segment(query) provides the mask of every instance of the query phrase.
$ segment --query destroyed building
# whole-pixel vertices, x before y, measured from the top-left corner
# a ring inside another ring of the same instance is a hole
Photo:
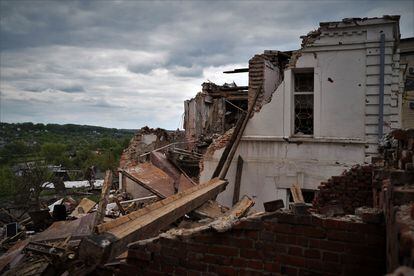
[[[212,141],[212,139],[232,128],[240,118],[242,113],[246,112],[248,103],[248,87],[243,86],[239,87],[234,83],[231,84],[217,85],[211,82],[206,82],[202,84],[202,91],[197,94],[195,98],[184,101],[184,126],[186,138],[190,143],[189,145],[191,149],[197,148],[202,152]]]
[[[253,104],[254,94],[259,92],[256,111],[248,122],[236,154],[244,161],[240,187],[240,192],[253,198],[260,207],[263,202],[281,198],[287,205],[290,197],[289,189],[293,183],[299,185],[305,192],[309,191],[309,201],[320,183],[354,165],[370,161],[372,157],[378,155],[378,146],[384,134],[401,126],[402,80],[402,71],[399,65],[400,55],[398,49],[400,35],[399,30],[399,17],[386,16],[381,18],[359,19],[346,19],[342,21],[321,23],[319,28],[302,37],[302,48],[291,53],[284,53],[268,51],[260,56],[263,61],[258,74],[252,68],[257,55],[249,63],[249,104]],[[202,161],[201,182],[211,178],[224,149],[215,147],[213,142],[213,152],[205,156]],[[218,201],[225,205],[231,205],[233,201],[233,193],[236,177],[237,165],[234,161],[227,175],[229,185],[225,192],[219,195]],[[272,62],[271,54],[278,56],[278,63]],[[257,75],[261,76],[258,82],[254,79]]]
[[[48,225],[43,232],[25,236],[23,231],[6,237],[1,243],[7,245],[7,252],[0,257],[0,272],[7,275],[44,274],[74,275],[101,274],[130,275],[296,275],[413,275],[414,269],[414,129],[398,129],[401,125],[402,92],[406,74],[399,62],[399,16],[385,16],[381,18],[350,19],[320,24],[320,28],[303,37],[302,48],[297,51],[266,51],[250,59],[248,68],[237,69],[226,73],[249,73],[249,87],[203,83],[203,91],[185,104],[185,132],[145,128],[140,129],[122,154],[119,170],[119,188],[114,190],[111,171],[107,172],[98,203],[85,198],[66,209],[71,220],[51,218],[63,201],[53,204],[41,213]],[[1,224],[18,221],[5,211],[1,211],[0,219]],[[35,217],[18,222],[24,226],[35,222]],[[200,179],[195,175],[194,164],[200,164]]]
[[[401,59],[400,63],[404,70],[404,78],[405,80],[404,85],[404,89],[402,107],[402,114],[401,112],[402,120],[402,128],[414,128],[414,38],[406,38],[400,40],[400,53]]]

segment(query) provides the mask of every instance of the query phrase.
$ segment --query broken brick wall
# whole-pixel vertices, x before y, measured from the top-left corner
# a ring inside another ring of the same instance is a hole
[[[258,112],[264,104],[270,102],[273,93],[277,88],[283,79],[283,70],[291,55],[279,51],[267,50],[262,54],[258,54],[252,57],[249,61],[249,77],[248,100],[249,107],[251,105],[258,90],[260,89],[260,93],[257,100],[254,111]]]
[[[166,235],[129,247],[127,264],[120,269],[123,274],[132,273],[158,275],[259,275],[280,273],[286,275],[306,275],[313,274],[336,275],[348,275],[352,274],[379,275],[384,274],[385,268],[385,233],[383,225],[375,224],[368,224],[347,220],[321,218],[313,215],[305,216],[296,216],[287,212],[278,212],[258,218],[250,218],[240,221],[229,231],[222,233],[217,233],[212,230],[185,237],[176,237],[172,238]]]
[[[170,131],[158,128],[154,129],[146,126],[137,131],[133,138],[131,140],[128,147],[124,150],[120,158],[120,162],[119,167],[124,168],[130,167],[149,160],[149,154],[142,157],[142,155],[169,144],[176,142],[181,142],[185,139],[183,131]]]
[[[225,98],[213,98],[205,93],[198,93],[195,98],[185,101],[184,124],[185,134],[188,141],[192,141],[191,145],[193,150],[196,141],[202,137],[210,140],[213,134],[222,134],[225,130]]]
[[[387,270],[390,272],[401,266],[414,267],[414,165],[414,129],[396,130],[392,132],[386,137],[382,150],[382,160],[377,161],[382,164],[382,168],[375,169],[373,177],[375,186],[374,195],[374,200],[377,206],[383,210],[385,216],[387,236],[386,246]]]
[[[372,177],[373,165],[357,165],[343,172],[343,174],[339,176],[333,176],[325,182],[322,182],[318,189],[318,193],[313,202],[313,207],[320,212],[324,214],[324,209],[333,206],[340,206],[346,214],[354,214],[355,209],[362,206],[373,207]]]

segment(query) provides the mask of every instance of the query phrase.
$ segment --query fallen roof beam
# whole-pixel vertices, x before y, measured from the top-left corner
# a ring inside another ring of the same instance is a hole
[[[239,68],[229,71],[225,71],[222,73],[229,74],[238,73],[242,73],[249,72],[249,68]]]
[[[191,236],[198,233],[211,229],[218,232],[224,232],[229,230],[238,222],[240,218],[246,215],[250,209],[254,204],[253,200],[247,196],[242,196],[244,197],[229,210],[225,213],[211,221],[203,225],[198,226],[191,228],[175,228],[163,233],[155,239],[159,238],[160,236],[168,238],[174,238],[180,236]],[[143,240],[134,242],[129,244],[128,247],[129,249],[133,249],[152,240],[153,239]]]
[[[234,156],[236,152],[242,137],[247,124],[254,110],[257,100],[262,89],[263,85],[261,85],[257,91],[251,105],[250,106],[248,110],[247,115],[240,118],[240,119],[244,118],[242,123],[240,127],[237,132],[233,133],[237,135],[234,139],[234,144],[229,144],[231,145],[231,149],[226,157],[226,159],[221,170],[220,171],[219,178],[224,180],[226,176]]]
[[[92,263],[103,262],[113,259],[124,251],[129,243],[157,235],[160,231],[181,217],[197,208],[207,201],[215,197],[226,188],[227,182],[226,180],[213,179],[205,183],[198,185],[141,209],[107,223],[105,223],[97,227],[97,231],[102,234],[90,236],[82,240],[79,251],[80,256]]]
[[[121,170],[121,173],[131,180],[138,184],[152,193],[163,199],[167,196],[163,194],[146,183],[143,182],[135,176],[126,170]]]

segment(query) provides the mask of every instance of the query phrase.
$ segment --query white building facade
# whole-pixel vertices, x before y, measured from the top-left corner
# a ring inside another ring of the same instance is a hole
[[[320,28],[304,38],[303,48],[292,55],[290,66],[282,72],[283,80],[274,91],[270,102],[264,105],[249,121],[236,154],[241,156],[244,161],[239,195],[246,194],[255,200],[257,210],[263,210],[263,202],[281,199],[288,204],[289,188],[295,183],[305,190],[315,190],[320,183],[354,165],[367,162],[378,153],[378,145],[382,132],[385,134],[395,128],[400,127],[401,109],[401,91],[402,75],[400,71],[398,46],[399,36],[399,16],[385,16],[381,18],[361,19],[345,19],[339,22],[321,23]],[[227,176],[229,184],[224,192],[219,195],[217,199],[220,203],[228,206],[232,205],[237,158],[234,159]],[[205,157],[200,182],[210,179],[224,149],[220,149]]]

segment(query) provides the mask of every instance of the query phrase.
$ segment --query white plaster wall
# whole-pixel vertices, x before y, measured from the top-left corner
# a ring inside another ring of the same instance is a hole
[[[274,66],[271,62],[265,60],[264,75],[264,102],[268,102],[271,98],[272,97],[272,93],[276,90],[281,81],[280,72],[279,68]]]
[[[315,104],[315,112],[320,111],[319,122],[319,137],[335,137],[357,139],[364,140],[365,128],[365,84],[366,80],[365,75],[365,49],[358,50],[320,52],[317,55],[317,62],[320,72],[318,80],[314,79],[320,82],[320,102]]]
[[[244,161],[241,184],[240,195],[247,195],[251,197],[255,200],[255,210],[263,210],[263,202],[274,200],[279,198],[285,200],[287,196],[281,196],[277,189],[288,189],[294,184],[299,184],[302,188],[311,189],[315,189],[320,183],[333,175],[339,175],[346,169],[355,164],[364,162],[364,144],[358,144],[306,143],[297,144],[284,142],[268,141],[242,141],[235,156],[241,155]],[[219,203],[230,207],[232,203],[237,158],[235,158],[232,163],[227,176],[229,183],[225,191],[220,194],[217,199]],[[224,149],[221,149],[212,156],[204,160],[204,169],[201,175],[201,182],[207,181],[211,176]]]

